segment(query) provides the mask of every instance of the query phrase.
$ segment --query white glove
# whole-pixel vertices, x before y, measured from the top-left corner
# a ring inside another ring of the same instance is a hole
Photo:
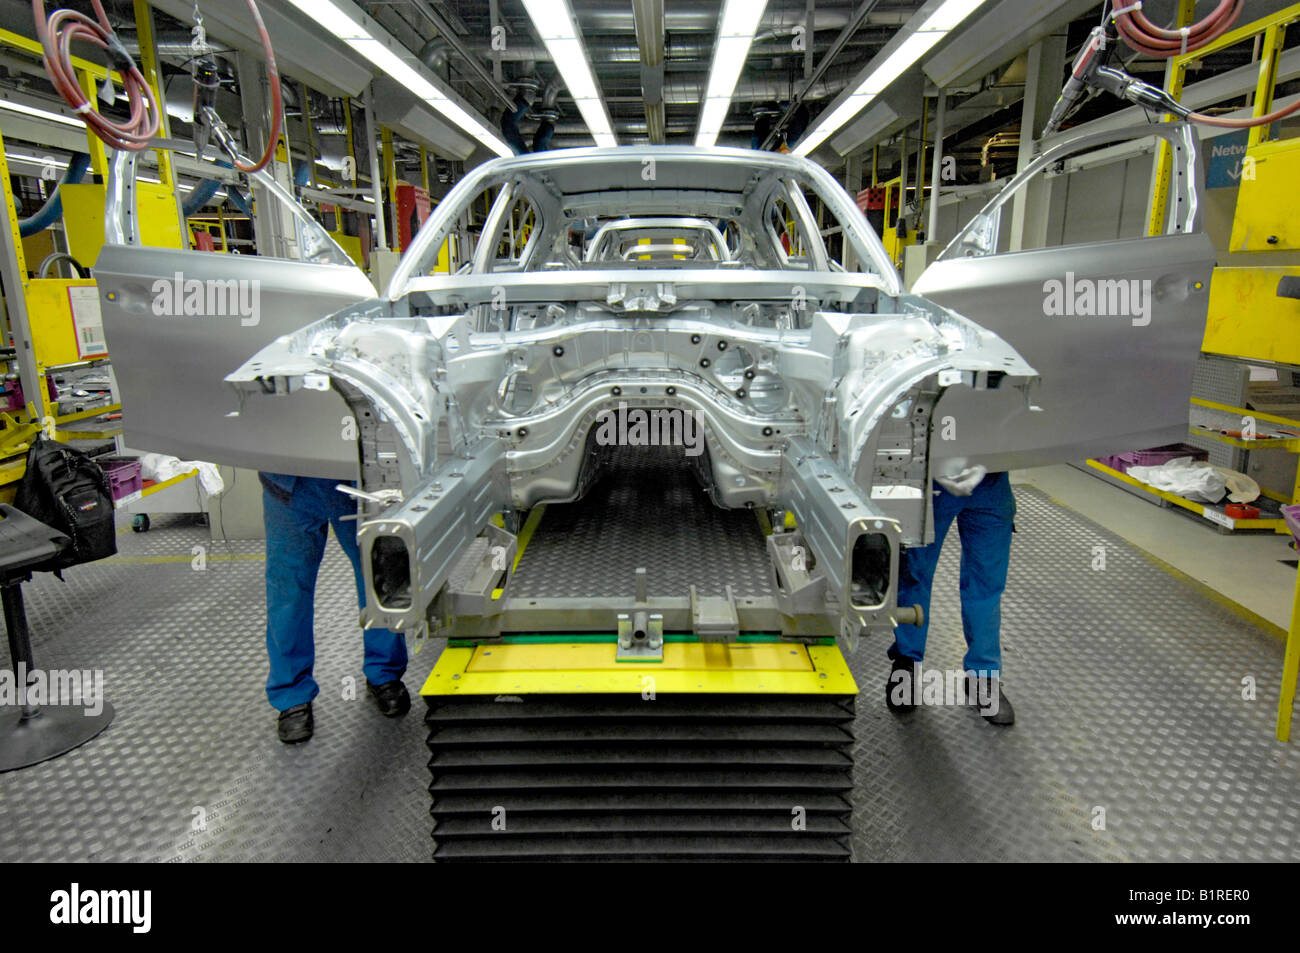
[[[984,466],[977,465],[968,467],[951,477],[935,476],[935,481],[947,491],[958,496],[970,496],[988,472]]]

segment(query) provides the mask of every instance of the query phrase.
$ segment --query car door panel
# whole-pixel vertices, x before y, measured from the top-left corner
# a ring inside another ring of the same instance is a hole
[[[931,450],[937,472],[954,469],[954,463],[983,465],[994,471],[1068,461],[1170,443],[1186,438],[1192,374],[1202,343],[1215,250],[1199,226],[1194,137],[1185,125],[1169,122],[1078,137],[1039,156],[967,224],[914,284],[913,291],[958,312],[1003,338],[1035,368],[1042,379],[1027,405],[1009,392],[950,387],[935,408],[936,434]],[[1030,186],[1044,170],[1057,170],[1071,153],[1153,136],[1164,138],[1173,156],[1167,229],[1165,235],[997,253],[1000,212],[1017,192]]]
[[[954,417],[951,438],[934,442],[934,458],[956,457],[997,470],[1039,465],[1171,443],[1186,438],[1191,381],[1203,334],[1214,248],[1206,235],[1193,233],[935,262],[918,280],[915,291],[960,313],[1005,339],[1041,374],[1042,383],[1030,401],[1035,409],[998,392],[953,388],[935,409],[935,420]],[[1073,289],[1076,303],[1088,295],[1111,297],[1138,290],[1150,314],[1053,314]]]
[[[106,337],[122,402],[125,440],[133,448],[248,468],[340,479],[354,479],[358,468],[355,433],[348,433],[346,405],[334,390],[303,390],[287,396],[242,394],[223,379],[268,343],[317,319],[376,296],[370,282],[358,268],[342,265],[109,243],[103,248],[95,267]],[[256,304],[256,314],[235,313],[206,296],[200,313],[185,313],[189,288],[229,288],[232,281]]]

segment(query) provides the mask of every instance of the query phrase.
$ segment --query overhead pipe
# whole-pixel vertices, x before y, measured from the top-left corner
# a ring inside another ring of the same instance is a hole
[[[622,39],[594,36],[583,40],[591,64],[600,66],[617,65],[639,66],[641,60],[639,44]],[[670,40],[665,40],[665,58],[675,63],[696,60],[706,63],[710,60],[715,43],[713,37],[672,35]],[[528,61],[549,62],[551,58],[545,46],[513,41],[505,50],[491,51],[490,41],[477,41],[469,47],[480,55],[499,54],[503,61]],[[751,56],[789,55],[791,51],[790,40],[794,30],[776,31],[766,30],[751,44]],[[894,33],[892,27],[882,27],[881,36]],[[823,29],[819,15],[818,28]]]
[[[545,89],[540,99],[534,104],[529,103],[522,88],[516,93],[515,110],[504,112],[500,124],[501,133],[516,155],[544,151],[550,148],[552,139],[560,113],[556,104],[561,85],[558,81],[553,80]],[[532,111],[540,120],[530,148],[519,127],[520,123]]]
[[[549,150],[555,128],[555,124],[560,115],[559,109],[556,104],[561,85],[558,79],[553,79],[544,91],[539,105],[534,107],[534,111],[540,120],[538,127],[534,134],[532,152],[538,152]]]
[[[441,15],[432,9],[431,5],[423,2],[412,3],[409,8],[422,15],[446,42],[463,60],[477,79],[475,87],[481,91],[487,91],[498,99],[508,108],[514,108],[514,97],[495,79],[490,71],[486,68],[478,55],[466,45]]]
[[[434,73],[447,80],[449,69],[449,54],[452,48],[444,36],[435,36],[426,42],[417,53],[417,58]]]
[[[781,131],[794,115],[808,93],[828,70],[831,64],[848,43],[855,32],[863,26],[880,0],[864,0],[853,17],[843,28],[832,45],[817,64],[812,76],[794,96],[764,142],[762,148],[767,149],[772,148]]]

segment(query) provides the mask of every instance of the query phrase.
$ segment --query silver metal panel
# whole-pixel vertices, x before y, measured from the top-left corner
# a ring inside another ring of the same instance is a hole
[[[150,247],[105,245],[95,266],[105,330],[123,402],[126,439],[133,448],[255,469],[355,480],[358,465],[355,434],[346,440],[348,409],[338,395],[329,391],[304,391],[285,398],[239,393],[223,379],[266,344],[322,316],[373,297],[374,289],[361,271],[353,267]],[[155,301],[173,299],[175,283],[192,281],[251,282],[248,288],[256,291],[257,314],[171,314],[175,308],[162,304],[163,315],[155,313]]]
[[[935,441],[931,452],[936,462],[953,459],[1002,471],[1164,444],[1185,437],[1192,372],[1200,349],[1215,253],[1211,240],[1198,229],[1198,168],[1193,138],[1186,124],[1169,123],[1082,136],[1044,152],[1028,165],[964,227],[914,285],[914,292],[952,308],[1001,337],[1033,365],[1043,380],[1033,411],[994,391],[975,395],[951,388],[935,408],[935,422],[952,421],[948,435]],[[1151,135],[1165,139],[1173,155],[1166,234],[1156,237],[997,253],[1000,217],[1005,205],[1068,155]]]
[[[1036,466],[1169,443],[1185,438],[1192,373],[1201,343],[1214,250],[1208,237],[1200,233],[1011,253],[977,259],[955,259],[933,263],[917,282],[917,292],[955,309],[1007,341],[1038,371],[1043,383],[1031,402],[1042,409],[1037,412],[995,390],[976,394],[954,387],[941,398],[933,414],[937,423],[952,415],[956,425],[954,439],[936,439],[931,448],[935,461],[957,457],[997,470]],[[1045,282],[1068,282],[1067,272],[1079,288],[1083,282],[1149,282],[1150,322],[1127,316],[1050,316],[1044,313]]]

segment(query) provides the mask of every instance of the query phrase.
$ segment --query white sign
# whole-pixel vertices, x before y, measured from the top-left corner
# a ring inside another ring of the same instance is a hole
[[[96,286],[70,286],[67,290],[76,337],[79,357],[83,359],[107,356],[107,348],[101,313],[99,294]]]

